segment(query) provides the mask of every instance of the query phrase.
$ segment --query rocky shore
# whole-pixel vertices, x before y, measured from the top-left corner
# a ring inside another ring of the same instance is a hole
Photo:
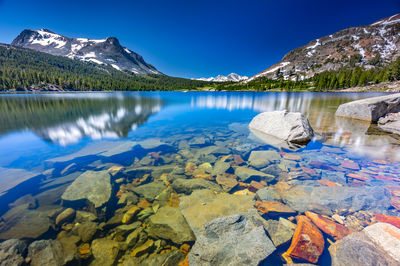
[[[267,145],[262,141],[250,141],[247,126],[232,124],[228,128],[187,130],[158,139],[149,131],[149,138],[102,149],[100,145],[84,148],[76,153],[47,161],[49,169],[44,172],[41,190],[35,195],[27,195],[17,200],[0,219],[0,265],[258,265],[303,263],[322,264],[329,260],[334,265],[400,265],[400,166],[387,158],[383,160],[358,160],[339,147],[329,146],[291,151]],[[306,141],[312,140],[311,129],[304,127],[310,134]],[[294,121],[306,122],[302,117]],[[295,136],[304,136],[300,131]]]

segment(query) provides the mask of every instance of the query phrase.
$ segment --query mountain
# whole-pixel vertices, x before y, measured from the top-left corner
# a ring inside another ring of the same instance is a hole
[[[71,38],[60,35],[46,29],[36,30],[30,30],[28,29],[21,32],[13,41],[10,45],[32,49],[38,51],[47,53],[58,56],[62,56],[74,59],[101,64],[107,64],[118,70],[126,70],[138,74],[162,74],[153,66],[145,62],[143,57],[125,47],[121,46],[117,38],[111,37],[101,40],[97,40],[82,38]]]
[[[210,85],[212,83],[202,81],[171,77],[164,75],[153,74],[147,75],[137,75],[127,71],[119,71],[109,65],[71,59],[67,57],[57,56],[47,53],[0,43],[0,91],[32,91],[51,90],[99,91],[154,90],[188,90]]]
[[[221,82],[237,82],[242,81],[248,79],[248,77],[246,76],[241,76],[235,73],[232,73],[226,76],[220,75],[219,75],[215,77],[205,78],[200,78],[196,80],[199,80],[204,81]]]
[[[244,82],[249,82],[260,77],[276,79],[281,77],[287,80],[300,80],[311,77],[318,73],[328,70],[337,70],[343,67],[347,67],[362,66],[366,68],[372,68],[377,65],[386,65],[397,59],[400,55],[400,13],[378,21],[367,26],[351,27],[312,41],[306,45],[295,49],[286,54],[281,61],[248,79]]]

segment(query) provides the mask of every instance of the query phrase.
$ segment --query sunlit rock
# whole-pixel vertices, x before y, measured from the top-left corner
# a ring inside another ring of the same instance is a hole
[[[310,141],[314,135],[314,132],[309,123],[307,118],[300,113],[289,112],[285,111],[275,111],[271,112],[265,112],[258,115],[250,122],[249,127],[251,130],[255,130],[274,137],[281,139],[285,141],[296,143],[306,143]]]
[[[373,122],[377,122],[379,118],[384,116],[389,113],[398,112],[400,111],[400,94],[391,94],[391,95],[375,97],[354,101],[343,104],[339,106],[336,112],[336,116],[345,117],[368,121]]]

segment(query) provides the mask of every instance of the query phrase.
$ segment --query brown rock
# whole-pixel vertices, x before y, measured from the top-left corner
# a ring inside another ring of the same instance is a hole
[[[351,161],[342,161],[341,166],[344,168],[355,170],[359,170],[360,169],[359,165],[355,162]]]
[[[76,214],[75,210],[71,208],[67,208],[57,216],[55,221],[56,225],[62,225],[63,223],[70,222],[73,220],[74,220]]]
[[[301,159],[302,159],[300,155],[295,154],[291,153],[284,153],[280,154],[282,155],[284,159],[296,161],[301,161]]]
[[[350,179],[354,179],[362,181],[367,181],[369,180],[369,176],[365,175],[366,174],[356,173],[358,174],[354,173],[350,173],[346,174],[346,177]]]
[[[337,223],[324,216],[307,211],[305,213],[308,218],[320,229],[327,234],[333,236],[335,240],[337,240],[341,239],[350,233],[349,229],[344,226]]]
[[[292,214],[297,212],[293,210],[293,209],[286,205],[280,202],[276,201],[271,201],[267,202],[263,201],[256,201],[255,206],[257,210],[263,213],[272,214]]]
[[[230,190],[238,185],[238,183],[235,175],[225,173],[221,175],[219,175],[217,176],[216,181],[219,185],[221,185],[224,190],[226,191],[230,191]]]
[[[192,163],[190,163],[190,162],[186,164],[185,171],[187,173],[191,173],[197,168],[196,164]]]
[[[138,207],[143,209],[147,208],[151,206],[151,203],[144,199],[141,199],[138,203],[137,205]]]
[[[388,223],[400,229],[400,217],[387,215],[377,214],[375,214],[375,220],[381,222]]]
[[[264,188],[266,186],[263,185],[259,182],[255,181],[251,181],[249,186],[249,190],[253,192],[257,192],[260,189]]]
[[[322,180],[316,180],[321,184],[325,186],[332,187],[338,186],[337,185],[337,184],[329,180],[325,179],[320,179]]]
[[[240,155],[234,155],[233,157],[234,161],[237,165],[241,165],[245,163],[245,162]]]
[[[180,250],[184,255],[185,253],[185,255],[189,253],[190,249],[190,245],[189,245],[185,243],[186,244],[184,244],[180,246]]]
[[[312,263],[317,263],[320,255],[322,254],[324,247],[324,239],[322,234],[319,230],[307,217],[302,215],[297,217],[297,226],[293,236],[291,244],[286,254],[294,258],[301,259],[308,261]]]

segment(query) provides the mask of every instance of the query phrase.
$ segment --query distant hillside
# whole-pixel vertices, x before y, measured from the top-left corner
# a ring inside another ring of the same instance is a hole
[[[196,80],[199,80],[205,81],[222,82],[237,82],[242,81],[248,79],[248,77],[246,76],[241,76],[235,73],[232,73],[226,76],[220,75],[219,75],[215,77],[205,78],[200,78]]]
[[[148,75],[134,74],[129,71],[120,71],[115,69],[109,65],[86,62],[70,59],[66,57],[58,56],[5,44],[0,44],[0,90],[48,90],[50,86],[52,90],[76,90],[80,91],[103,90],[119,90],[123,91],[128,90],[189,90],[199,87],[208,86],[209,82],[170,77],[164,75],[152,74]]]
[[[366,26],[354,27],[342,30],[332,34],[312,41],[306,45],[295,49],[286,54],[281,61],[245,81],[248,82],[263,77],[272,79],[299,80],[310,78],[317,74],[325,71],[336,70],[347,67],[353,68],[357,66],[369,69],[378,66],[385,66],[396,60],[400,55],[400,14],[397,14]]]

